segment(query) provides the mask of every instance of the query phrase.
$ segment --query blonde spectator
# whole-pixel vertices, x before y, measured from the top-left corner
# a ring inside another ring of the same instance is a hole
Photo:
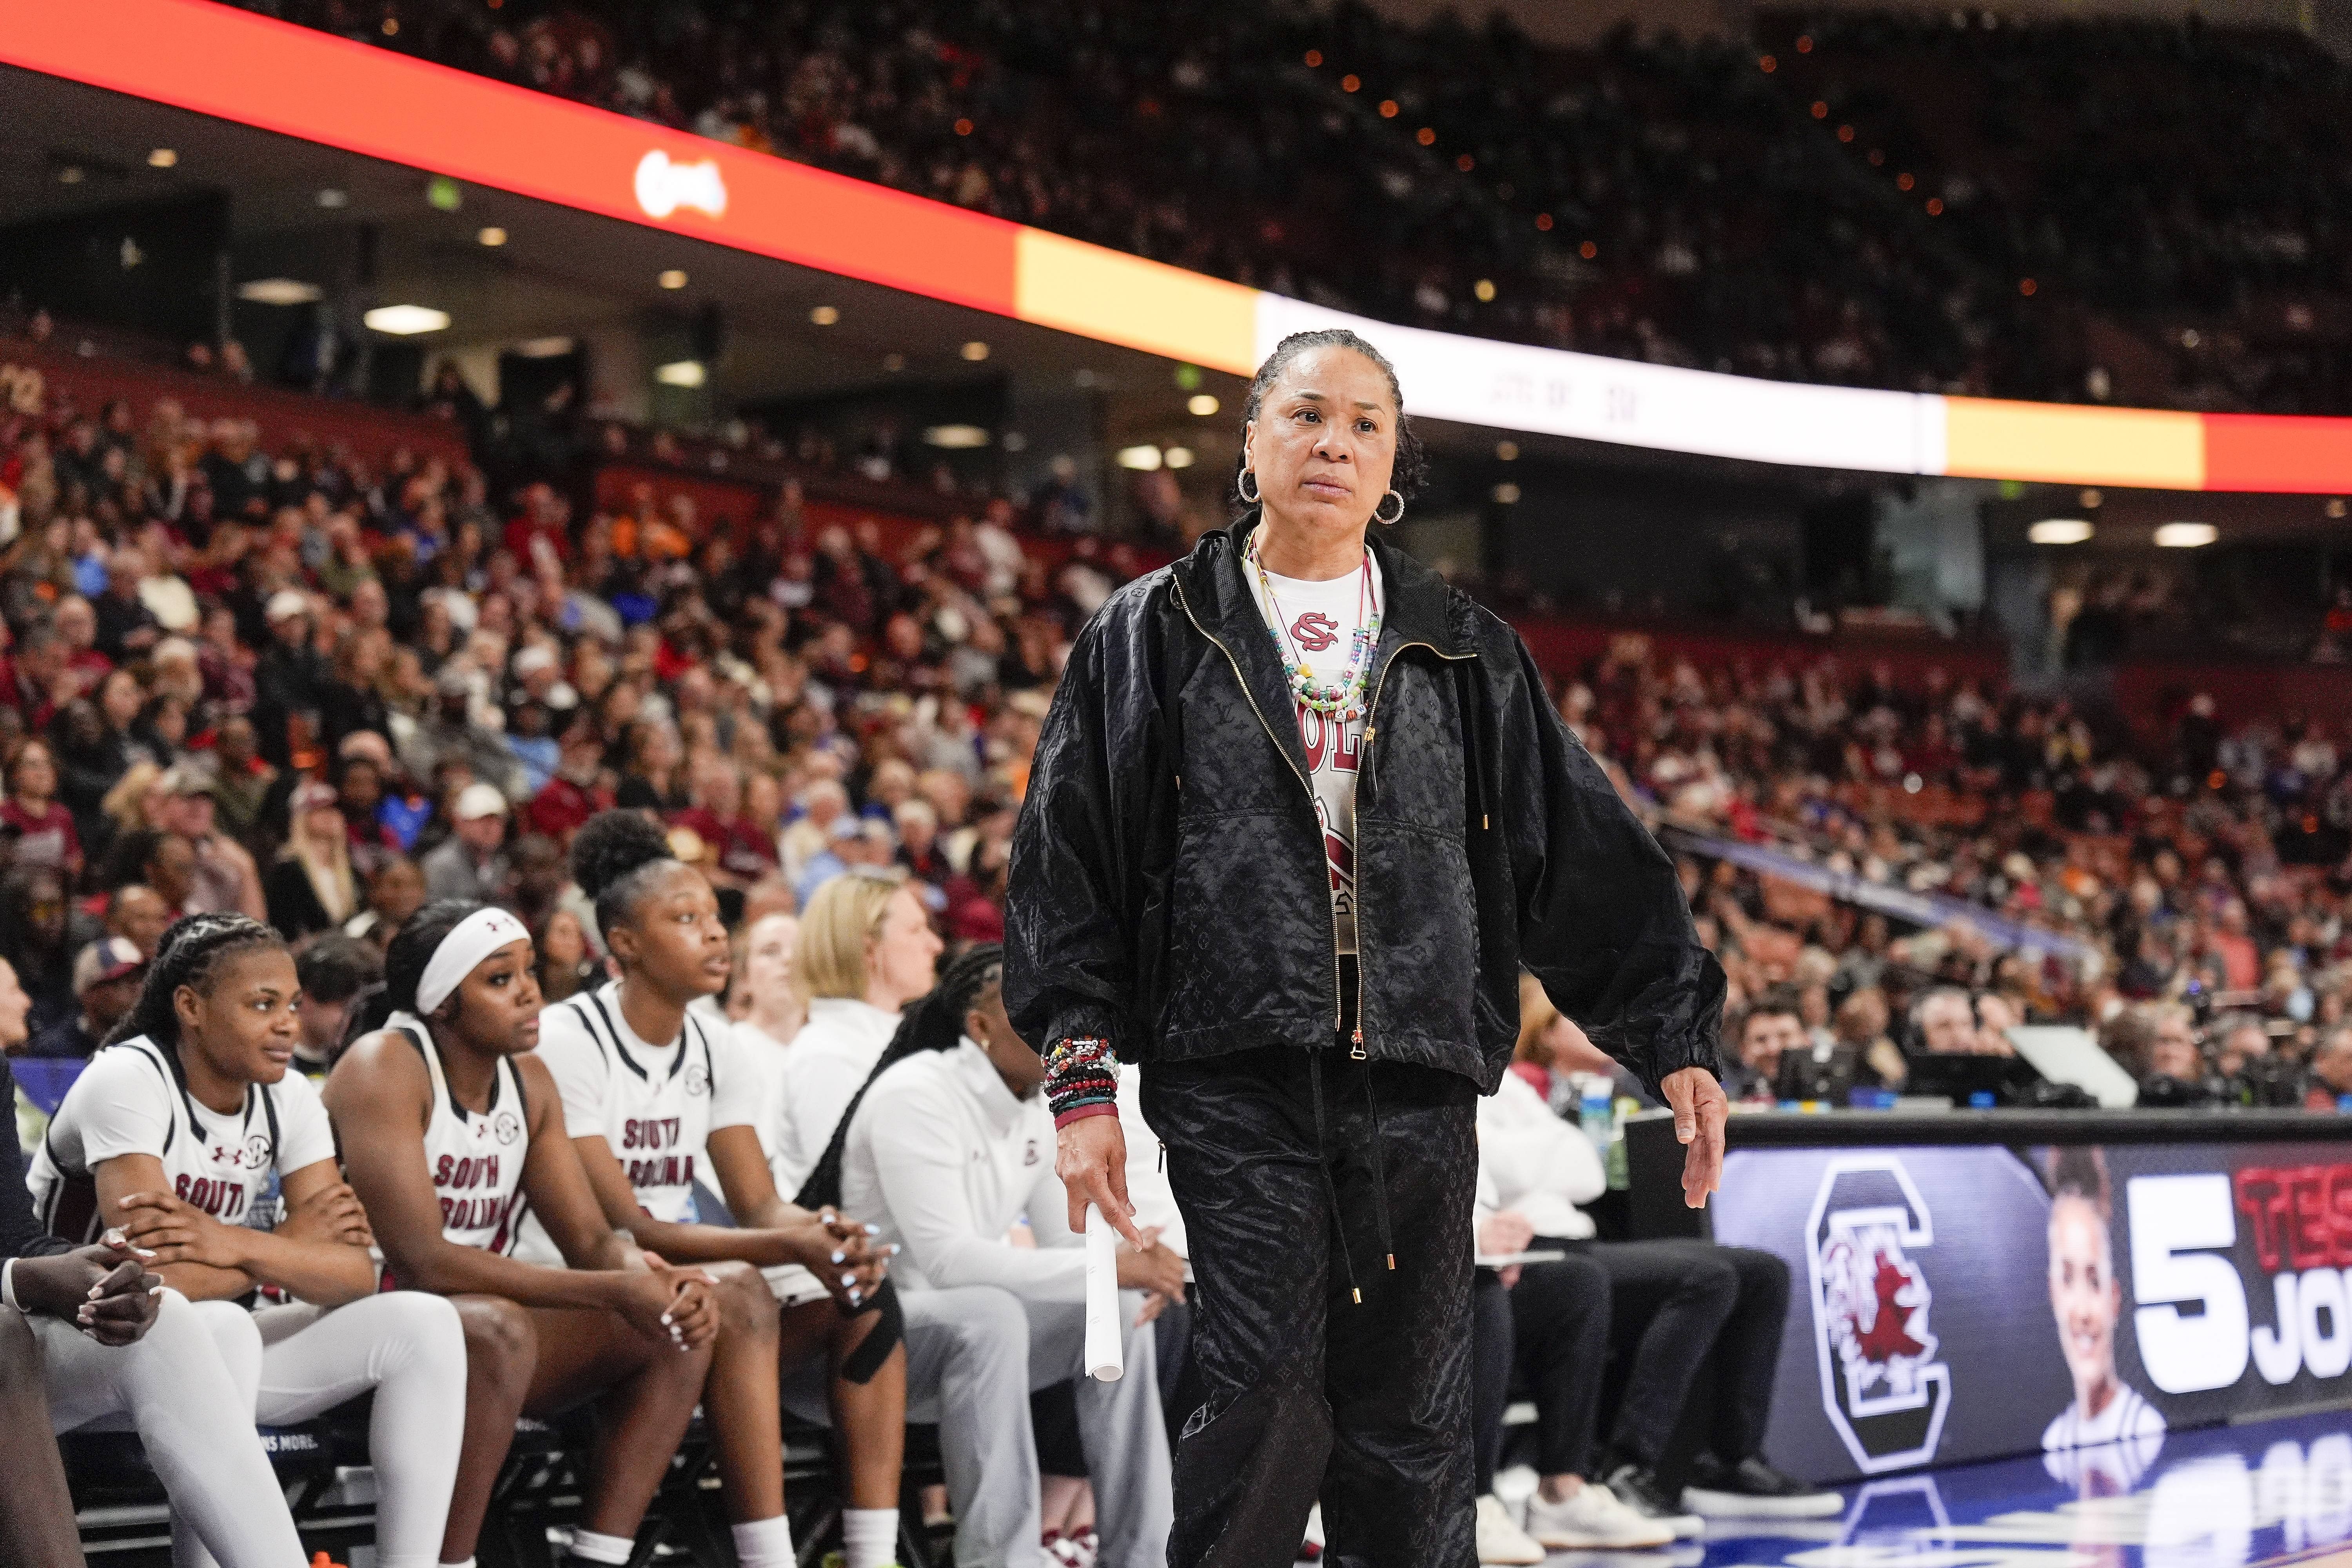
[[[860,868],[832,878],[815,891],[802,917],[791,960],[793,984],[808,1001],[808,1019],[785,1058],[781,1082],[781,1113],[771,1142],[779,1192],[795,1194],[830,1142],[839,1119],[890,1040],[904,1005],[931,989],[941,944],[925,910],[901,872]]]

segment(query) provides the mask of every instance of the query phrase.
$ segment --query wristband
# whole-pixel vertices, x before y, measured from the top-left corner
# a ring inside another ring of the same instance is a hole
[[[1057,1130],[1090,1117],[1117,1114],[1118,1109],[1114,1101],[1094,1101],[1081,1104],[1055,1113],[1055,1123]]]
[[[1056,1042],[1045,1054],[1047,1101],[1058,1126],[1077,1110],[1094,1106],[1115,1111],[1118,1085],[1118,1062],[1110,1041],[1100,1037],[1072,1037]]]
[[[17,1259],[12,1257],[0,1265],[0,1303],[22,1312],[26,1310],[17,1298],[14,1281],[14,1270]]]

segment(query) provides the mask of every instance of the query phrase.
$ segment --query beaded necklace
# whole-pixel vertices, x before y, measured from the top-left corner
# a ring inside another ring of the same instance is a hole
[[[1359,624],[1352,637],[1349,662],[1337,682],[1318,683],[1312,669],[1294,649],[1280,606],[1254,538],[1247,552],[1274,615],[1270,629],[1289,685],[1300,705],[1319,713],[1350,722],[1364,715],[1361,704],[1372,649],[1376,647],[1382,619],[1376,598],[1366,605],[1371,592],[1369,548],[1365,548],[1360,576]]]

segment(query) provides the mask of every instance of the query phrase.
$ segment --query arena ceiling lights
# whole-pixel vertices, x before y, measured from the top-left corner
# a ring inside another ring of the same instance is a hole
[[[199,0],[0,0],[0,62],[499,189],[1244,376],[1281,335],[1307,327],[1347,323],[1370,335],[1397,363],[1414,414],[1487,427],[1780,465],[2112,487],[2337,494],[2352,489],[2352,419],[2213,415],[2036,404],[1782,384],[1470,338],[1360,319]]]
[[[444,331],[449,326],[451,319],[446,312],[432,307],[404,303],[378,307],[366,311],[362,318],[363,324],[373,331],[390,335],[407,336]]]

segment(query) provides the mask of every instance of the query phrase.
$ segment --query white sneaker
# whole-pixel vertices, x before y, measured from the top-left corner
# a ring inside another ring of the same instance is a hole
[[[1588,1481],[1574,1496],[1562,1502],[1549,1501],[1539,1489],[1527,1500],[1526,1532],[1546,1548],[1574,1549],[1643,1548],[1669,1545],[1675,1539],[1673,1528],[1643,1517],[1619,1500],[1604,1484]]]
[[[1507,1509],[1498,1498],[1490,1493],[1476,1500],[1476,1541],[1478,1559],[1482,1564],[1514,1564],[1525,1568],[1543,1563],[1546,1553],[1545,1547],[1513,1522]]]

